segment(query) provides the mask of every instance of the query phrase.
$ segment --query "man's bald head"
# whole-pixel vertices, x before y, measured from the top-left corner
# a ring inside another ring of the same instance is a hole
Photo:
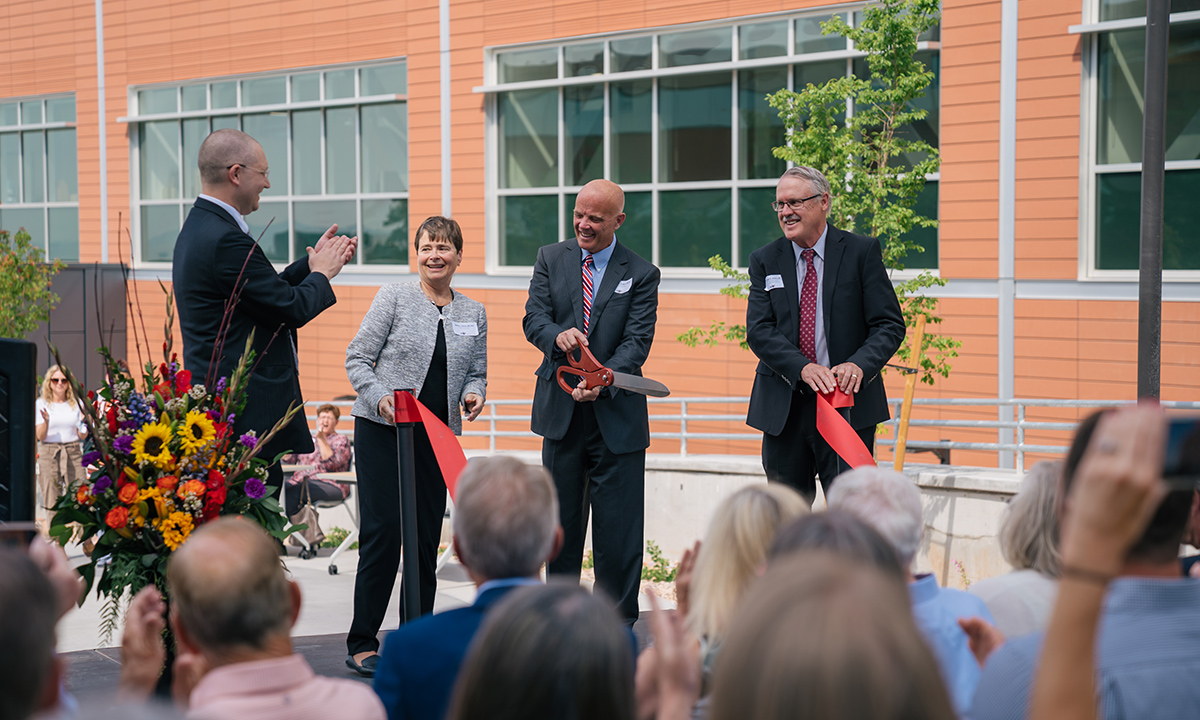
[[[206,185],[221,185],[227,182],[227,171],[231,165],[251,163],[255,155],[261,151],[261,145],[249,135],[236,129],[219,129],[210,134],[202,143],[198,152],[198,163],[202,182]]]
[[[624,221],[624,193],[618,185],[608,180],[598,179],[587,183],[580,191],[577,197],[573,215],[573,225],[579,246],[589,253],[601,252],[613,242],[616,231]]]
[[[597,179],[586,184],[580,191],[578,198],[587,197],[605,204],[612,209],[614,215],[623,213],[625,201],[623,190],[618,184],[606,179]]]

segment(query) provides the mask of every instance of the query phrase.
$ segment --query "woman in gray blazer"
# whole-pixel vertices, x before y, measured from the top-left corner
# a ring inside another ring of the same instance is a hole
[[[353,622],[347,639],[347,665],[364,676],[373,676],[379,648],[377,637],[395,581],[401,553],[400,510],[393,389],[418,389],[417,399],[459,435],[464,413],[469,422],[477,417],[486,401],[487,327],[484,305],[450,289],[451,280],[462,259],[462,233],[457,221],[435,215],[422,222],[414,241],[420,281],[390,284],[380,289],[346,353],[346,371],[358,396],[353,409],[360,512],[360,552],[355,587]],[[436,561],[446,503],[446,488],[426,432],[419,424],[415,430],[416,503],[421,614],[432,612],[436,588]]]

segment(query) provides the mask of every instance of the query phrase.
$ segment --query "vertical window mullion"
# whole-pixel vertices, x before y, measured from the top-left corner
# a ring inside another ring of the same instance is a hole
[[[603,177],[611,180],[613,176],[611,150],[612,139],[611,106],[611,83],[605,82],[603,86],[604,99],[603,118]],[[607,63],[607,48],[605,54],[605,63]]]
[[[355,178],[356,236],[361,232],[361,212],[362,180],[362,131],[361,104],[356,107],[355,117]],[[356,93],[358,93],[361,72],[355,72]],[[362,254],[355,252],[355,265],[362,265]]]
[[[660,215],[659,168],[659,80],[656,76],[652,79],[651,94],[651,168],[652,204],[652,225],[651,230],[652,252],[652,264],[659,265],[661,236],[659,219]],[[652,65],[655,63],[657,37],[652,45]]]
[[[558,156],[557,169],[557,198],[556,205],[558,209],[558,223],[555,234],[561,236],[566,225],[565,197],[564,187],[566,178],[565,167],[566,163],[565,91],[563,87],[559,85],[558,90],[557,115],[557,152]],[[558,56],[560,78],[562,73],[563,52],[560,45]]]
[[[740,255],[740,240],[739,225],[740,221],[739,202],[740,107],[739,70],[731,70],[732,75],[731,86],[732,97],[731,108],[731,225],[731,249],[730,266],[738,267]],[[733,57],[737,58],[738,38],[738,33],[734,32]]]

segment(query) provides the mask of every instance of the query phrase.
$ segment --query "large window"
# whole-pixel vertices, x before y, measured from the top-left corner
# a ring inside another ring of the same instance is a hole
[[[271,187],[262,192],[259,209],[245,219],[271,261],[283,264],[300,257],[334,221],[340,233],[360,236],[360,249],[355,259],[358,265],[403,265],[408,263],[408,139],[405,61],[213,80],[179,85],[139,88],[133,93],[135,133],[135,226],[141,263],[171,262],[177,234],[201,187],[197,161],[198,148],[210,132],[223,128],[238,128],[261,142],[268,160]]]
[[[1138,269],[1140,220],[1145,27],[1109,28],[1106,23],[1144,16],[1146,3],[1127,0],[1099,0],[1095,9],[1099,27],[1093,39],[1093,102],[1089,186],[1091,199],[1090,222],[1090,270],[1102,275],[1112,271],[1132,271]],[[1195,235],[1200,223],[1200,135],[1200,12],[1200,0],[1173,0],[1172,13],[1189,13],[1182,18],[1176,16],[1169,32],[1166,114],[1166,162],[1163,241],[1163,271],[1200,271],[1200,244]]]
[[[537,248],[572,235],[571,221],[576,193],[590,180],[607,177],[625,189],[627,221],[617,235],[625,245],[664,268],[707,268],[709,256],[718,254],[744,268],[752,251],[780,236],[776,214],[770,208],[777,179],[787,166],[770,152],[785,141],[783,123],[765,99],[768,94],[866,70],[862,58],[843,37],[821,35],[820,22],[830,17],[826,14],[748,20],[738,24],[494,52],[488,91],[493,92],[493,190],[489,196],[489,228],[499,266],[530,266],[535,261]],[[909,131],[938,146],[938,82],[936,78],[922,102],[930,117]],[[937,267],[937,230],[918,230],[926,251],[905,261],[909,268]],[[937,177],[931,177],[917,209],[937,217]],[[922,50],[922,59],[937,76],[938,55],[935,45]]]
[[[28,231],[34,244],[43,248],[49,257],[73,262],[79,260],[79,212],[75,101],[72,95],[0,100],[0,227],[14,233],[22,227]]]

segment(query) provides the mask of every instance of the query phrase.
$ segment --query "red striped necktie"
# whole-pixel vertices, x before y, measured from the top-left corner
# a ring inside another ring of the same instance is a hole
[[[590,254],[584,258],[582,269],[583,307],[584,334],[588,334],[593,294],[593,276],[592,274],[594,265],[593,256]]]

